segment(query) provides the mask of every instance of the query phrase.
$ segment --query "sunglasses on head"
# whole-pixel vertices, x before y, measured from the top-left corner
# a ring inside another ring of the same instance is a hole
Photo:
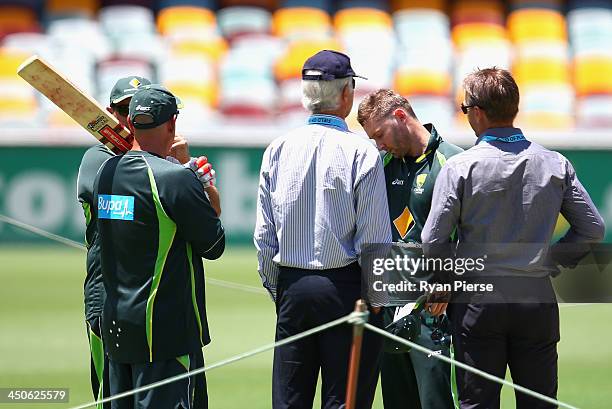
[[[129,113],[129,105],[114,105],[113,108],[113,110],[119,114],[121,116],[127,117]]]

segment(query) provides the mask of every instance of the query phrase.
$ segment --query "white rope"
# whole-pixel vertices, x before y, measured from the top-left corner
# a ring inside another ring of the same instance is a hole
[[[0,221],[2,221],[30,232],[50,239],[61,243],[71,247],[76,248],[83,250],[87,250],[84,245],[75,241],[57,235],[28,224],[19,221],[6,216],[0,214]]]
[[[212,365],[196,369],[183,374],[178,375],[153,383],[112,396],[103,399],[78,406],[72,407],[69,409],[82,409],[119,399],[162,386],[185,378],[228,365],[253,356],[274,348],[294,342],[314,334],[344,323],[356,317],[352,312],[351,314],[295,335],[273,343],[262,346],[226,359]]]
[[[415,343],[394,335],[384,330],[370,324],[365,323],[365,328],[384,336],[404,345],[408,346],[428,355],[449,363],[487,379],[509,387],[536,398],[552,404],[570,409],[578,409],[577,407],[567,404],[547,396],[495,376],[479,369],[470,366],[424,347]]]
[[[80,243],[44,230],[12,218],[0,214],[0,221],[7,223],[22,229],[49,239],[83,251],[87,251],[86,246]],[[262,288],[229,281],[205,277],[205,281],[210,284],[222,287],[239,290],[247,292],[262,294],[268,294],[266,290]]]

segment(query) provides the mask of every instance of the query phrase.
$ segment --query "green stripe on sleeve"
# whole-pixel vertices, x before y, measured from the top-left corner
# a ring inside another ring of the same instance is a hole
[[[193,265],[192,256],[192,248],[190,244],[186,242],[186,248],[189,264],[191,276],[191,290],[192,302],[199,330],[200,338],[200,343],[204,346],[202,343],[202,335],[203,337],[201,319],[197,302],[196,294],[195,277],[195,273]]]
[[[443,154],[438,151],[440,150],[436,150],[436,156],[439,162],[441,167],[446,163],[446,158]]]
[[[151,168],[147,162],[148,174],[154,202],[159,226],[159,240],[158,251],[153,274],[153,280],[146,306],[146,334],[150,355],[150,362],[153,361],[153,312],[155,300],[160,283],[166,260],[172,246],[176,232],[176,225],[168,216],[162,206],[154,176]]]
[[[84,213],[85,220],[86,222],[86,226],[89,226],[91,222],[91,209],[89,203],[85,202],[81,202]],[[89,243],[87,241],[87,236],[85,233],[85,243],[87,247],[89,247]]]

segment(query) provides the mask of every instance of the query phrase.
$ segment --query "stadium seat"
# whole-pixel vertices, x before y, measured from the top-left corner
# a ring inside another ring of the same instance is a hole
[[[310,39],[320,40],[330,38],[332,33],[331,19],[328,13],[323,9],[308,7],[292,7],[288,8],[281,8],[274,12],[272,22],[272,31],[274,35],[291,40],[299,40]]]
[[[337,35],[344,49],[351,59],[351,64],[357,73],[368,78],[368,81],[360,81],[356,89],[357,94],[365,94],[379,88],[387,88],[392,85],[395,59],[396,43],[392,17],[385,11],[374,8],[364,8],[356,7],[338,10],[334,17],[334,24]]]
[[[40,32],[40,27],[36,13],[34,9],[24,6],[0,5],[0,41],[5,35],[20,32]]]
[[[46,7],[45,11],[47,16],[52,18],[55,17],[80,16],[90,18],[95,18],[100,6],[100,0],[50,0],[45,2],[46,3]]]
[[[437,10],[442,12],[446,12],[448,6],[446,0],[390,0],[390,8],[392,12],[410,9],[418,9]]]
[[[449,17],[436,9],[404,9],[393,13],[393,19],[397,36],[399,41],[397,53],[397,67],[394,82],[394,88],[401,94],[406,96],[419,95],[435,95],[450,96],[452,88],[451,69],[453,62],[453,51],[450,39]],[[433,48],[436,52],[432,53]]]
[[[574,96],[570,72],[565,16],[555,8],[559,5],[554,2],[549,2],[547,7],[536,7],[535,2],[515,2],[514,10],[510,12],[507,22],[509,32],[515,46],[516,56],[513,66],[514,77],[521,91],[520,119],[526,125],[534,128],[563,129],[573,126]]]
[[[268,10],[262,8],[246,6],[236,6],[219,10],[217,14],[217,21],[222,34],[230,42],[240,36],[255,34],[266,34],[270,33],[272,16]]]
[[[149,79],[154,83],[158,82],[153,65],[147,59],[111,57],[98,62],[96,67],[97,77],[97,86],[96,99],[106,107],[109,103],[110,91],[118,79],[123,77],[135,75]]]
[[[21,63],[30,55],[21,51],[4,48],[0,48],[0,88],[2,91],[0,94],[0,124],[5,125],[13,125],[18,126],[25,125],[33,120],[36,114],[37,106],[37,101],[34,89],[31,87],[17,75],[17,70]]]
[[[277,81],[282,82],[289,79],[301,78],[302,66],[306,60],[317,52],[324,49],[341,50],[340,44],[336,41],[331,39],[318,41],[312,40],[304,40],[292,42],[278,59],[275,64],[274,70]]]
[[[612,76],[610,72],[612,68],[612,15],[612,1],[587,1],[583,2],[570,2],[567,17],[568,31],[573,53],[573,78],[577,98],[576,103],[576,117],[578,125],[586,127],[603,127],[612,125]]]
[[[238,44],[229,51],[220,65],[220,91],[219,104],[222,113],[229,116],[240,116],[260,118],[267,118],[275,111],[277,98],[277,89],[276,82],[272,74],[272,68],[280,50],[279,45],[273,38],[257,37],[244,37]]]
[[[164,8],[159,11],[157,18],[157,25],[159,32],[163,35],[173,34],[178,32],[212,30],[216,30],[216,19],[215,15],[210,9],[190,6],[177,6]]]

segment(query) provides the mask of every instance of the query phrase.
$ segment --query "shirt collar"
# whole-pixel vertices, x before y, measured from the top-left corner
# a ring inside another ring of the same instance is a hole
[[[308,125],[319,125],[334,128],[341,131],[345,132],[349,132],[348,126],[345,121],[341,118],[337,116],[324,114],[312,114],[308,119]]]
[[[478,138],[475,144],[477,145],[479,143],[487,136],[498,138],[505,138],[517,135],[523,135],[521,128],[509,127],[501,127],[499,128],[489,128],[482,133]]]
[[[429,154],[436,150],[438,146],[441,141],[441,138],[433,124],[428,123],[423,125],[430,133],[431,135],[424,153],[417,158],[407,157],[407,159],[414,160],[415,163],[419,163],[423,161]]]

